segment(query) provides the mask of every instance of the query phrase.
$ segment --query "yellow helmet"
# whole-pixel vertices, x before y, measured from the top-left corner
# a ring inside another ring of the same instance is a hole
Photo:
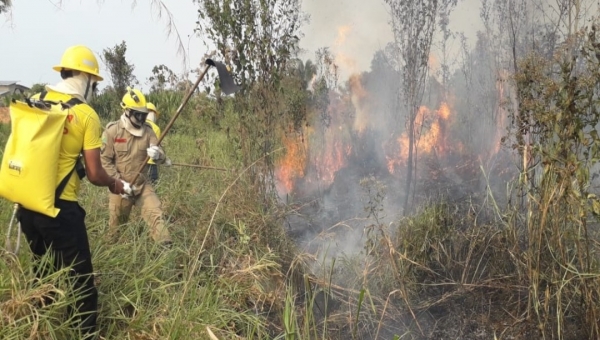
[[[148,113],[146,98],[140,90],[131,88],[132,87],[127,87],[127,92],[123,97],[120,105],[123,109],[128,110],[132,110],[145,113]]]
[[[159,114],[156,107],[153,103],[149,102],[147,102],[146,106],[149,111],[153,111],[155,115],[156,118],[158,118]]]
[[[104,79],[99,73],[99,64],[93,52],[88,47],[81,45],[77,45],[68,48],[63,54],[60,64],[53,67],[54,70],[59,72],[64,69],[69,70],[74,70],[84,72],[93,75],[98,78],[98,82]]]

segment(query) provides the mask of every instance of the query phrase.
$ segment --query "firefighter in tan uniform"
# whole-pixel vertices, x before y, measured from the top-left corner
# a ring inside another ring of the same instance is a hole
[[[167,246],[171,245],[172,241],[164,220],[160,201],[149,182],[147,164],[133,184],[132,182],[141,166],[145,164],[147,155],[157,164],[164,164],[166,157],[164,151],[158,145],[158,138],[150,126],[145,123],[148,112],[144,95],[139,90],[128,88],[122,100],[121,105],[124,111],[120,119],[109,123],[103,134],[101,156],[102,164],[109,175],[130,182],[133,189],[132,196],[109,194],[109,232],[112,239],[119,237],[121,225],[127,222],[133,205],[140,205],[142,218],[150,228],[150,234],[156,243]]]

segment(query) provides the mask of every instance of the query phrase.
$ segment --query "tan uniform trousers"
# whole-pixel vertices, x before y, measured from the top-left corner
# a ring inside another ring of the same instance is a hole
[[[138,205],[141,209],[141,215],[145,222],[150,228],[150,235],[156,243],[160,244],[172,241],[164,220],[160,201],[151,185],[144,185],[140,194],[130,198],[124,198],[119,195],[109,194],[109,231],[110,235],[113,239],[118,237],[121,232],[122,225],[128,221],[133,205]]]

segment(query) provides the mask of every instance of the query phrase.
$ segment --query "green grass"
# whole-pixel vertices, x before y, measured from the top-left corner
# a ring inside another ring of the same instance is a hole
[[[253,193],[243,177],[238,178],[237,163],[224,133],[210,132],[200,140],[192,135],[170,134],[165,145],[170,158],[177,162],[226,167],[237,171],[202,170],[183,167],[161,167],[161,180],[156,186],[176,245],[171,252],[161,252],[153,243],[135,208],[119,243],[106,243],[108,191],[85,182],[82,187],[80,203],[88,212],[86,220],[91,245],[100,305],[99,322],[100,335],[108,339],[207,339],[207,326],[219,338],[235,338],[238,334],[250,339],[265,339],[277,334],[278,330],[269,321],[283,306],[284,289],[281,258],[273,249],[289,249],[290,244],[278,245],[286,239],[275,220],[265,215],[253,198]],[[57,311],[70,301],[67,295],[49,308],[32,308],[33,301],[49,287],[55,287],[64,274],[49,278],[37,289],[31,288],[32,279],[30,251],[24,241],[16,263],[6,254],[0,272],[0,339],[33,338],[63,338],[70,325]],[[9,218],[10,203],[3,201],[0,216],[6,222]],[[217,201],[237,178],[236,182],[223,197],[217,209]],[[266,232],[275,237],[265,241]],[[2,227],[0,235],[4,239],[6,229]],[[6,137],[5,126],[0,131]]]
[[[87,211],[87,223],[99,296],[99,335],[106,339],[208,339],[211,335],[219,339],[287,339],[330,338],[327,322],[314,313],[316,300],[333,294],[326,289],[310,290],[316,284],[306,270],[311,258],[298,252],[282,228],[280,209],[266,209],[241,165],[239,151],[229,131],[209,123],[201,114],[192,118],[183,116],[165,141],[166,154],[175,162],[228,168],[229,172],[176,166],[160,168],[160,180],[156,187],[175,245],[173,251],[163,252],[154,245],[139,215],[139,210],[134,210],[119,242],[107,242],[108,190],[96,187],[85,181],[81,188],[80,203]],[[0,274],[0,339],[59,339],[73,337],[70,320],[65,319],[66,306],[73,301],[64,269],[34,287],[31,254],[24,240],[17,259],[4,253]],[[59,292],[59,297],[54,304],[39,309],[34,303],[49,290]],[[0,204],[0,219],[8,222],[11,204],[3,200]],[[221,119],[235,127],[235,115],[228,109]],[[339,334],[358,334],[355,328],[337,330]],[[0,138],[6,138],[9,131],[6,126],[0,126]],[[352,324],[362,317],[362,312],[351,319]],[[6,228],[1,228],[0,235],[4,240]],[[340,323],[340,319],[333,319],[332,324]]]

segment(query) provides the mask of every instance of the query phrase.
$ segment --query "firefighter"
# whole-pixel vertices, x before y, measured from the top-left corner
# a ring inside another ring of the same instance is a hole
[[[109,195],[109,236],[113,241],[120,236],[120,226],[127,222],[133,205],[140,205],[142,217],[150,229],[150,235],[156,243],[169,247],[172,243],[162,212],[161,203],[147,177],[148,169],[147,164],[134,183],[132,182],[141,166],[145,164],[147,156],[157,164],[165,163],[166,157],[164,151],[158,145],[158,139],[151,126],[146,123],[148,112],[146,98],[140,90],[128,88],[120,103],[124,111],[119,120],[108,123],[102,137],[101,157],[103,166],[110,175],[123,179],[131,183],[133,191],[131,195]]]
[[[161,135],[161,129],[156,123],[159,117],[159,113],[156,107],[153,103],[149,102],[148,101],[147,106],[149,112],[146,121],[152,128],[158,139]],[[148,160],[148,175],[151,183],[155,184],[159,178],[158,167],[152,159]],[[163,165],[170,166],[171,162],[168,157]]]
[[[87,104],[92,97],[96,84],[103,79],[99,73],[99,64],[93,52],[87,46],[77,45],[69,48],[64,52],[60,64],[52,68],[60,73],[62,80],[55,85],[47,85],[44,92],[32,96],[39,99],[43,94],[44,100],[66,102],[74,98],[80,102],[71,108],[69,117],[66,121],[57,165],[60,178],[65,178],[66,184],[60,195],[55,202],[55,206],[61,210],[56,217],[47,216],[24,208],[20,210],[18,219],[22,230],[34,255],[38,259],[48,252],[54,253],[54,269],[71,266],[70,272],[74,277],[74,289],[79,291],[75,307],[68,310],[77,310],[77,317],[80,321],[81,332],[84,339],[91,339],[95,336],[96,328],[98,292],[95,286],[89,241],[85,223],[86,211],[77,203],[81,179],[84,173],[93,185],[107,187],[115,195],[124,194],[131,191],[128,184],[113,174],[109,176],[102,166],[100,157],[101,141],[101,126],[99,117],[92,107]],[[37,268],[36,275],[41,276],[49,274],[53,268]],[[85,165],[85,169],[76,167],[81,152]]]

